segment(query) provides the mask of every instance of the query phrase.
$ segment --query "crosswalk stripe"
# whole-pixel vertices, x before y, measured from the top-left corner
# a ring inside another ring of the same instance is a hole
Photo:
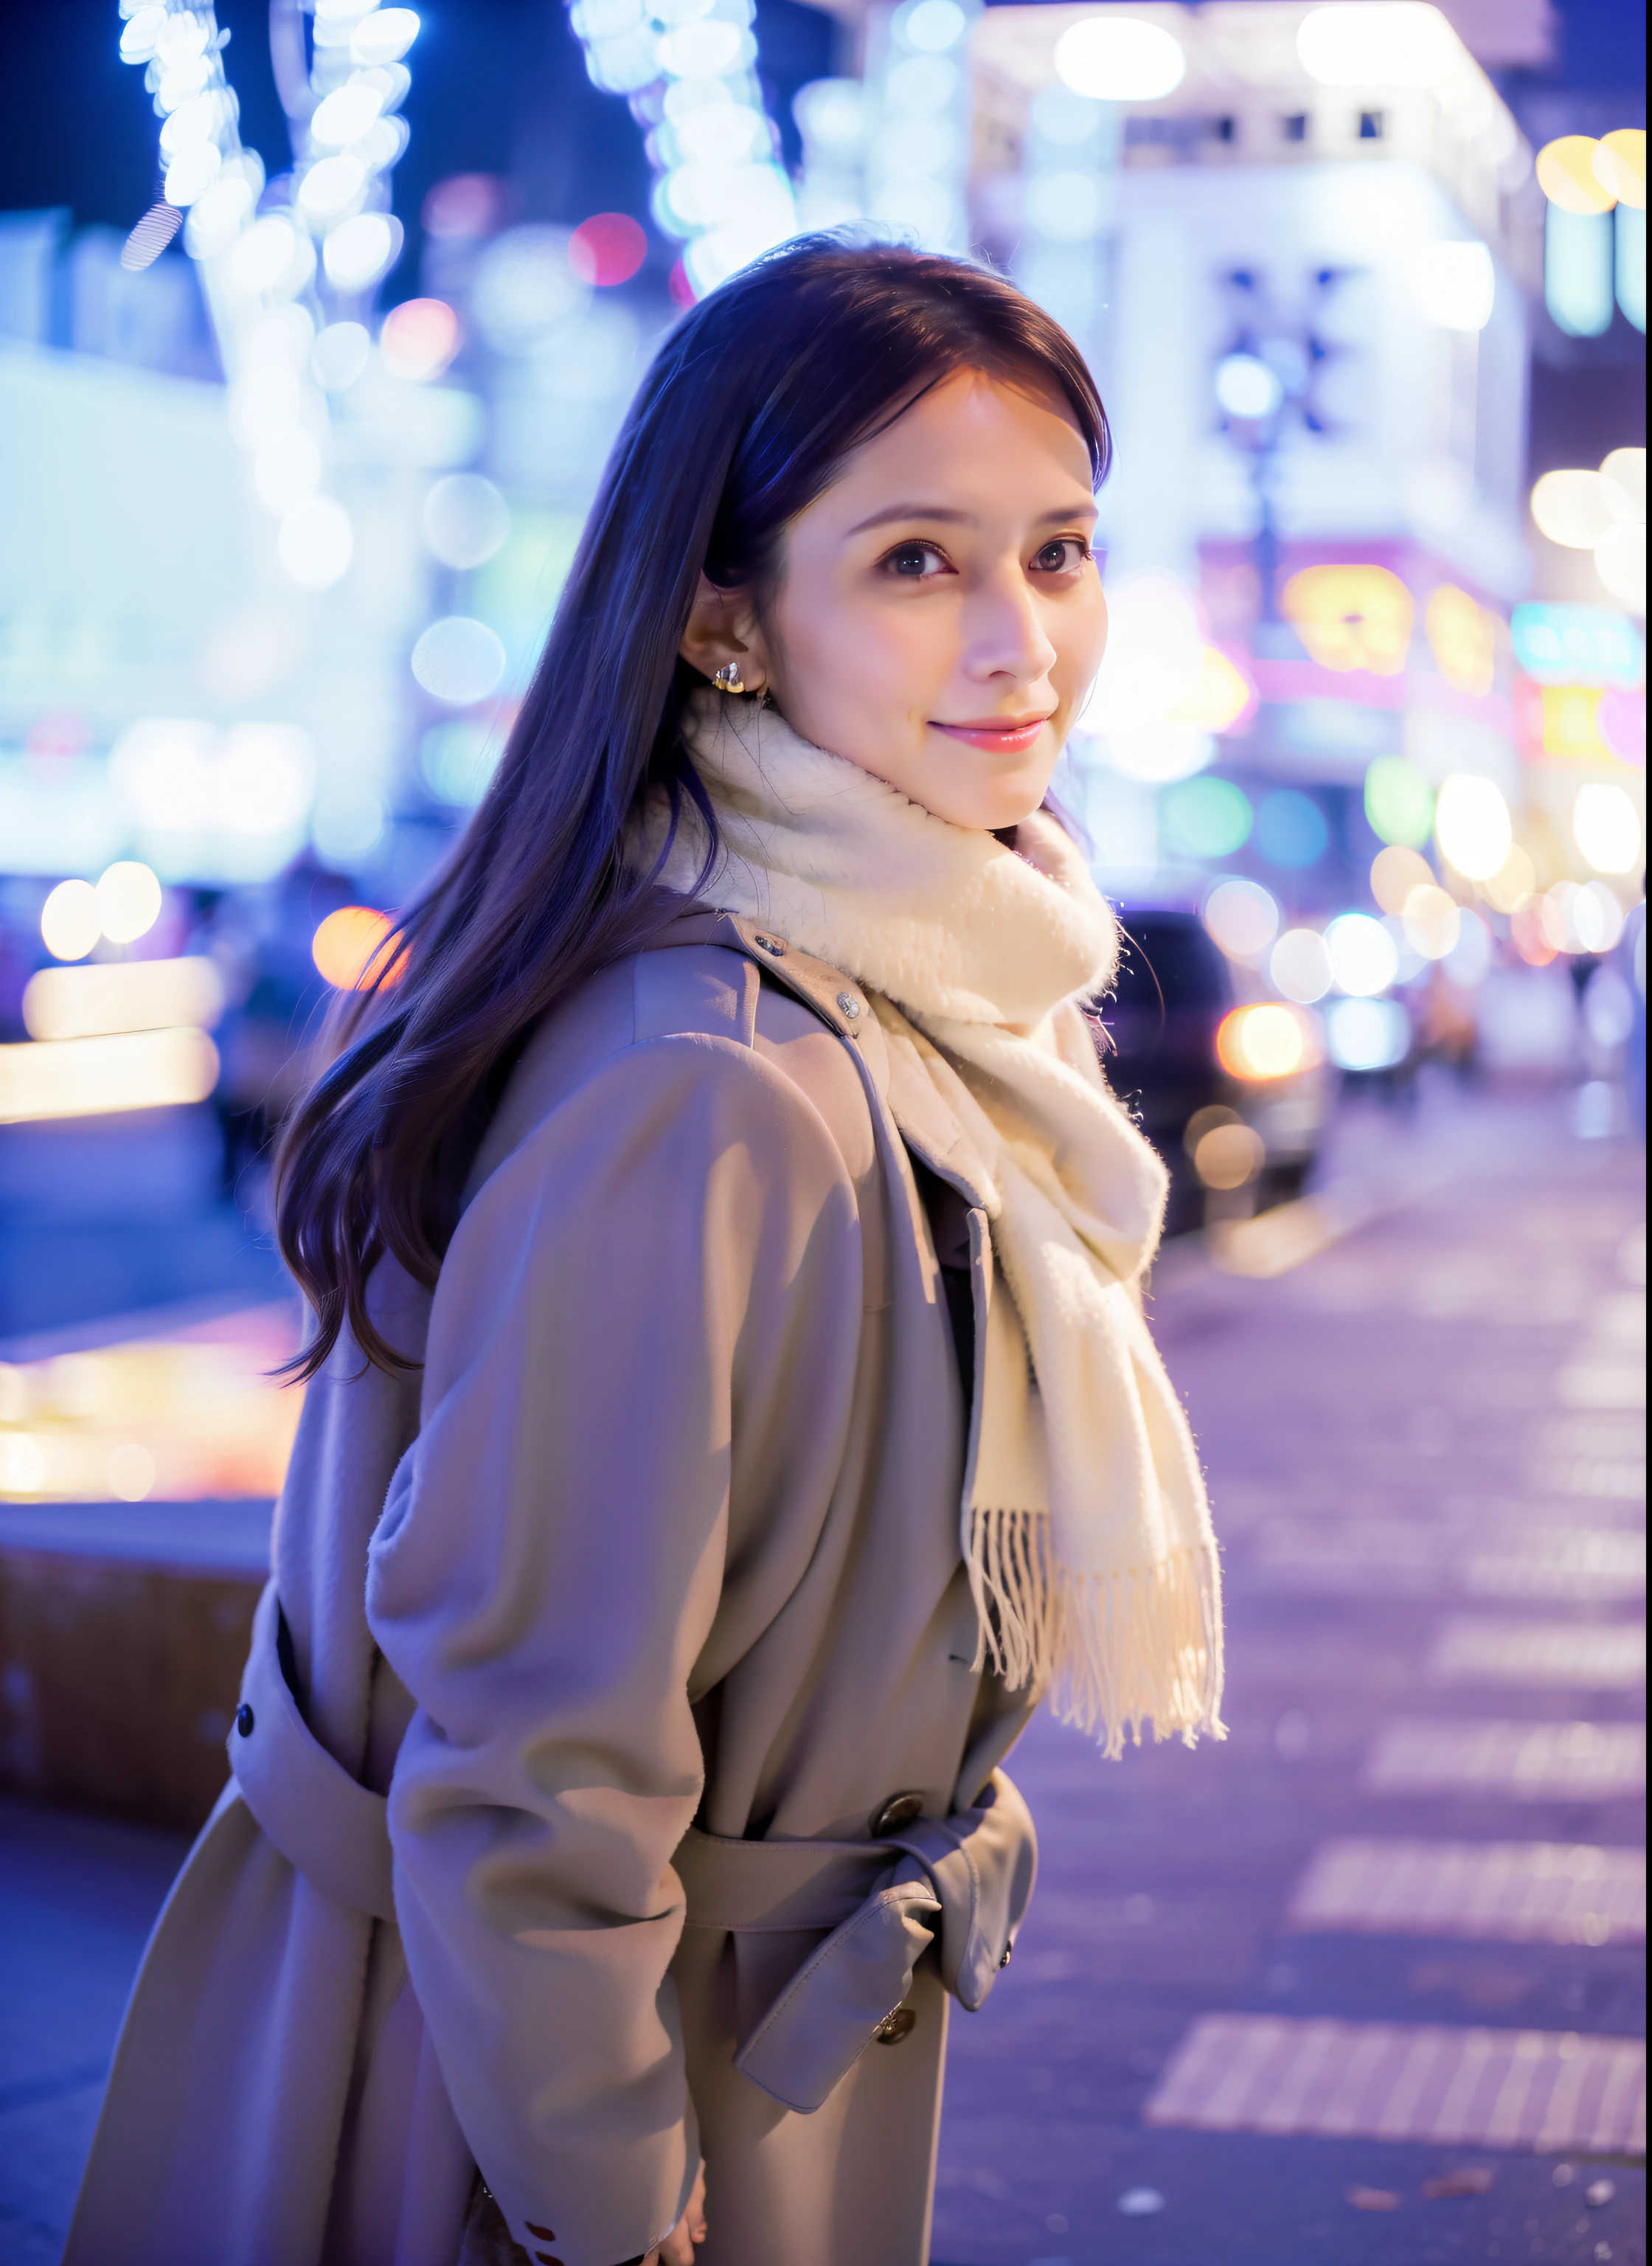
[[[1480,1794],[1518,1800],[1597,1800],[1638,1796],[1645,1788],[1646,1736],[1641,1724],[1398,1719],[1379,1726],[1367,1758],[1364,1785],[1376,1794]]]
[[[1431,1678],[1447,1682],[1481,1681],[1632,1689],[1645,1683],[1646,1635],[1644,1623],[1622,1621],[1602,1623],[1551,1622],[1458,1616],[1441,1624],[1427,1667]]]
[[[1442,1587],[1472,1598],[1606,1604],[1640,1599],[1646,1589],[1645,1539],[1629,1528],[1529,1524],[1488,1538],[1412,1518],[1374,1518],[1349,1523],[1300,1515],[1269,1518],[1257,1531],[1252,1561],[1256,1568],[1293,1587],[1437,1594]]]
[[[1358,2022],[1245,2014],[1207,2014],[1195,2020],[1146,2105],[1145,2120],[1154,2125],[1560,2151],[1631,2152],[1645,2147],[1645,2046],[1639,2039],[1509,2029]]]
[[[1645,1940],[1646,1863],[1643,1850],[1545,1842],[1466,1842],[1349,1837],[1327,1843],[1315,1853],[1290,1903],[1286,1922],[1297,1931],[1407,1934],[1590,1945]]]

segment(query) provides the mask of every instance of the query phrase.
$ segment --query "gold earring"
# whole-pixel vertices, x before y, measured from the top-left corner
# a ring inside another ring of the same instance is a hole
[[[727,694],[742,694],[746,689],[744,680],[738,662],[730,661],[717,670],[713,680],[715,688]]]

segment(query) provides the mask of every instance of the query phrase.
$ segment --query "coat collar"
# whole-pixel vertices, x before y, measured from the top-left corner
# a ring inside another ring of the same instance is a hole
[[[798,949],[777,932],[744,917],[687,903],[650,940],[650,948],[715,944],[754,961],[778,983],[808,1006],[860,1056],[877,1100],[891,1115],[903,1141],[925,1166],[958,1189],[970,1205],[981,1206],[987,1174],[975,1148],[929,1078],[905,1058],[905,1049],[892,1049],[865,986],[841,970]]]

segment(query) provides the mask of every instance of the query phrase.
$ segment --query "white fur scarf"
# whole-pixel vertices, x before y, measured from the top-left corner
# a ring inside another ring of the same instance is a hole
[[[890,1101],[898,1125],[903,1075],[925,1075],[980,1154],[999,1288],[989,1308],[982,1405],[961,1540],[980,1619],[981,1654],[1012,1684],[1046,1686],[1056,1712],[1094,1734],[1112,1756],[1150,1720],[1157,1736],[1221,1734],[1221,1607],[1216,1546],[1193,1438],[1140,1312],[1140,1280],[1160,1237],[1165,1167],[1106,1087],[1077,999],[1107,988],[1117,961],[1115,918],[1060,827],[1042,813],[1019,826],[1015,849],[938,818],[855,764],[802,741],[773,710],[703,693],[690,705],[685,739],[720,825],[724,850],[701,898],[751,918],[863,983],[886,1033],[895,1068]],[[660,878],[691,893],[706,846],[698,820],[687,807]],[[666,842],[666,815],[656,797],[638,845],[652,863]]]

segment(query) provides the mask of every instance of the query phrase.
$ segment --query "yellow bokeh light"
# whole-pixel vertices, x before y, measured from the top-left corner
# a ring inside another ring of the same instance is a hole
[[[1169,710],[1166,720],[1214,733],[1226,732],[1241,720],[1254,703],[1254,690],[1234,662],[1218,647],[1206,643],[1200,654],[1198,677],[1194,688]]]
[[[1398,576],[1378,565],[1322,565],[1301,570],[1289,579],[1281,596],[1283,610],[1315,662],[1339,673],[1363,669],[1378,675],[1397,675],[1405,669],[1415,610],[1410,590]]]
[[[1511,915],[1536,890],[1537,876],[1534,863],[1525,850],[1517,844],[1497,873],[1484,882],[1484,895],[1497,911]]]
[[[1551,142],[1539,151],[1536,160],[1537,179],[1546,197],[1563,210],[1578,215],[1598,214],[1609,211],[1616,201],[1616,193],[1604,186],[1595,170],[1595,157],[1602,145],[1592,136],[1571,134]]]
[[[1402,915],[1405,937],[1414,950],[1427,961],[1444,960],[1457,944],[1463,925],[1460,909],[1449,893],[1431,882],[1414,888],[1407,900]]]
[[[1540,687],[1543,748],[1545,755],[1558,759],[1592,761],[1607,757],[1610,753],[1599,735],[1598,714],[1602,695],[1597,687],[1562,684]]]
[[[1444,583],[1431,593],[1425,613],[1425,631],[1431,651],[1441,673],[1454,688],[1480,696],[1492,687],[1495,651],[1496,619],[1464,589]]]
[[[1644,129],[1618,129],[1603,137],[1593,153],[1592,169],[1599,185],[1622,204],[1638,209],[1646,208],[1646,135]]]
[[[1391,845],[1378,852],[1371,867],[1370,884],[1373,898],[1383,912],[1396,916],[1403,915],[1408,898],[1416,889],[1432,885],[1436,877],[1427,859],[1413,848]]]

